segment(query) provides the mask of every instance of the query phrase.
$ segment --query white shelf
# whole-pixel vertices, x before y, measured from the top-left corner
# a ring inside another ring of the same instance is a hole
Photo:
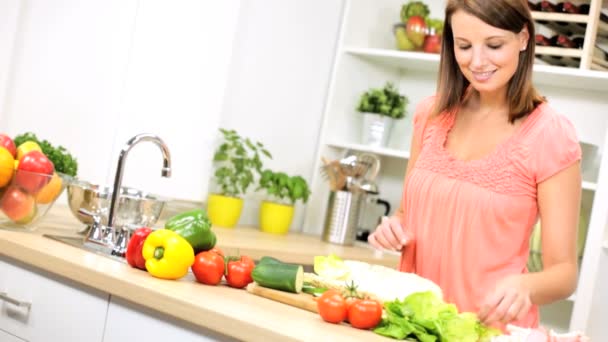
[[[568,22],[587,23],[589,20],[589,15],[575,14],[562,13],[554,12],[552,13],[550,12],[532,11],[532,18],[535,20],[558,21],[559,22]]]
[[[583,50],[579,49],[547,46],[536,46],[535,50],[535,54],[538,55],[562,56],[567,57],[574,57],[581,58],[583,54]]]
[[[608,87],[608,72],[581,69],[538,64],[534,64],[534,83],[570,88],[583,89],[597,91],[605,91]],[[388,49],[362,48],[348,47],[343,50],[346,54],[360,58],[367,61],[381,65],[403,70],[430,71],[438,71],[439,61],[439,55],[420,52],[401,51]]]
[[[372,147],[367,145],[361,144],[350,143],[338,142],[330,142],[325,145],[332,147],[352,150],[356,150],[356,151],[373,153],[378,155],[385,156],[395,157],[403,159],[409,159],[409,151],[395,149],[383,147]]]
[[[606,241],[604,241],[603,244],[603,248],[607,250],[608,250],[608,240]]]
[[[582,187],[584,190],[595,191],[596,191],[597,187],[597,184],[592,182],[584,181],[582,183]]]

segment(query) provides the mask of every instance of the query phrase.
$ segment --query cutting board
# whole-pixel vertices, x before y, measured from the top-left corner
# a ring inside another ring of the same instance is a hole
[[[248,285],[246,289],[250,293],[272,300],[296,307],[316,313],[318,313],[317,304],[312,295],[304,293],[298,293],[300,294],[286,292],[263,287],[254,282]]]

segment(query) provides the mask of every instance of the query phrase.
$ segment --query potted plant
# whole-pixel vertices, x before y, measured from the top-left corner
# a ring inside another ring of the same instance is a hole
[[[386,146],[394,120],[405,118],[405,109],[409,101],[405,95],[401,95],[396,87],[388,81],[382,89],[373,88],[362,94],[356,109],[363,114],[362,137],[362,143],[373,146]]]
[[[310,191],[306,180],[300,176],[289,176],[282,172],[274,172],[270,170],[266,170],[261,173],[258,190],[263,189],[269,195],[269,199],[263,201],[260,207],[259,222],[261,231],[277,234],[283,234],[287,233],[293,219],[295,203],[299,200],[306,203],[310,195]]]
[[[262,155],[272,159],[271,155],[260,142],[254,142],[247,138],[242,137],[234,130],[219,129],[223,136],[223,141],[215,151],[213,160],[216,165],[214,176],[216,184],[219,188],[218,193],[211,193],[208,198],[208,215],[213,225],[230,228],[235,226],[240,217],[244,201],[241,197],[255,181],[255,176],[261,172],[263,164],[261,159]]]

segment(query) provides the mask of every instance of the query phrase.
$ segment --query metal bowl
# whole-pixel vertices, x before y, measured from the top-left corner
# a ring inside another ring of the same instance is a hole
[[[151,227],[157,222],[165,206],[167,199],[132,188],[128,187],[121,187],[116,210],[116,214],[113,225],[116,228],[128,226],[133,227],[140,227],[144,226]],[[75,180],[67,186],[68,202],[72,213],[79,221],[88,226],[93,223],[93,219],[80,213],[79,210],[84,209],[94,215],[99,216],[103,225],[107,225],[112,194],[112,189],[87,182],[79,180]]]

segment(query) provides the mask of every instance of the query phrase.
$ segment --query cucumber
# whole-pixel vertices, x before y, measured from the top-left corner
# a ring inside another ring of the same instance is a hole
[[[287,292],[298,293],[302,292],[304,274],[303,270],[303,266],[272,261],[274,262],[260,262],[252,271],[252,277],[260,286]]]
[[[258,264],[285,264],[285,263],[273,257],[268,256],[264,256],[259,260]]]

